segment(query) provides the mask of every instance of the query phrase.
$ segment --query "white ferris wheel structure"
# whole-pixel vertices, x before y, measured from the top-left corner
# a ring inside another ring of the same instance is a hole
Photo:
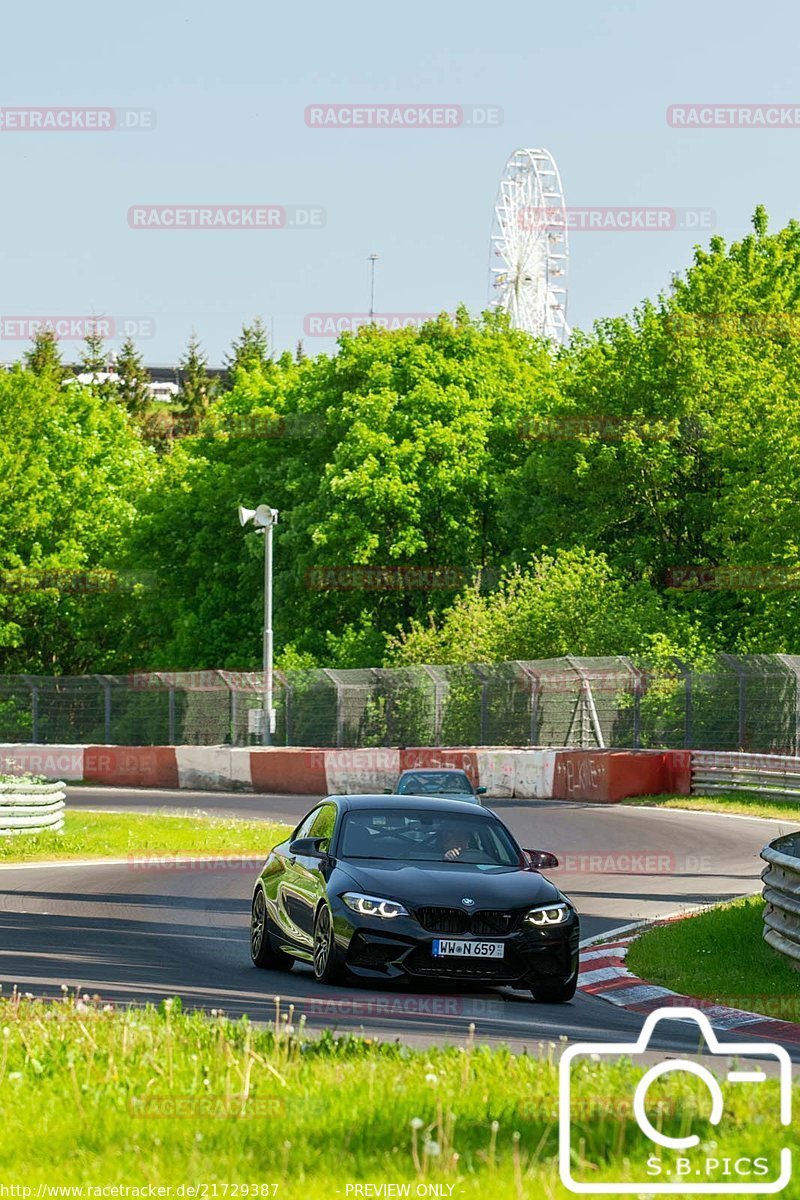
[[[545,149],[519,149],[508,159],[498,188],[491,241],[490,286],[490,306],[508,312],[512,326],[561,345],[566,343],[570,333],[566,318],[568,253],[567,213],[559,171],[551,154]]]

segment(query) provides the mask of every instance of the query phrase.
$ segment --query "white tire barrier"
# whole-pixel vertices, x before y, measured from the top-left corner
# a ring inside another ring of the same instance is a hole
[[[0,783],[0,836],[9,836],[17,834],[60,831],[64,826],[65,803],[66,795],[63,782],[39,784],[21,781],[17,783]]]

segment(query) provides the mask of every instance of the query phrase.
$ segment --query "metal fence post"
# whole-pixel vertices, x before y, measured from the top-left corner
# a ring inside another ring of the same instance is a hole
[[[481,682],[481,703],[480,722],[479,745],[484,746],[488,744],[488,722],[489,716],[488,693],[488,679],[484,670],[476,664],[471,664],[471,668],[473,672]]]
[[[176,744],[176,710],[175,689],[170,686],[168,694],[168,742],[171,746]]]
[[[641,708],[641,693],[640,678],[637,672],[637,677],[634,683],[633,734],[633,749],[639,749],[641,741],[640,730]]]
[[[736,656],[729,654],[721,654],[721,658],[736,675],[738,684],[737,693],[738,700],[737,723],[737,748],[742,751],[745,747],[746,733],[746,674],[744,666],[738,660]]]
[[[285,742],[286,746],[292,746],[292,696],[293,690],[287,675],[284,680],[285,712]]]
[[[31,739],[33,743],[39,743],[39,688],[35,678],[25,675],[21,677],[30,690],[31,696],[31,718],[32,726]],[[4,740],[1,736],[0,740]]]
[[[443,719],[443,709],[442,682],[439,676],[436,672],[436,668],[423,664],[422,668],[434,683],[434,722],[432,744],[435,746],[441,746],[441,739]]]
[[[791,750],[794,755],[800,754],[800,671],[795,664],[794,656],[779,654],[776,657],[791,674],[794,680],[794,726]]]
[[[530,744],[533,746],[538,745],[539,739],[539,716],[540,680],[538,676],[533,675],[531,680],[530,697]]]
[[[108,678],[100,675],[93,676],[104,689],[104,744],[108,745],[111,744],[111,719],[112,715],[111,684]]]
[[[336,690],[336,744],[337,748],[342,747],[344,734],[344,718],[343,705],[342,686],[333,670],[326,668],[322,668],[324,674],[331,680]]]
[[[693,682],[693,671],[681,659],[672,654],[671,659],[679,670],[684,681],[684,718],[683,743],[684,749],[693,749],[693,720],[692,704]]]
[[[584,739],[588,742],[588,738],[585,734],[585,719],[588,715],[597,748],[605,749],[605,743],[598,715],[590,682],[587,674],[583,667],[577,662],[574,656],[568,655],[564,657],[571,668],[577,675],[580,681],[580,693],[579,700],[581,724],[580,731],[580,746],[584,749]]]
[[[640,731],[641,715],[641,707],[642,679],[641,672],[632,662],[628,656],[620,655],[620,659],[633,678],[632,690],[633,698],[633,720],[632,741],[634,750],[640,748],[641,735]]]
[[[538,745],[539,729],[539,720],[538,707],[541,687],[540,676],[521,660],[515,660],[517,665],[523,672],[530,682],[529,694],[530,724],[529,738],[532,746]]]

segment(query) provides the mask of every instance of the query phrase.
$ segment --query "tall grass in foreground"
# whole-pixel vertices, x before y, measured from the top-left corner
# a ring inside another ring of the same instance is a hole
[[[310,1200],[347,1195],[347,1186],[358,1183],[411,1185],[441,1184],[440,1196],[566,1197],[557,1169],[558,1045],[533,1045],[530,1055],[478,1046],[471,1035],[461,1047],[416,1050],[359,1038],[311,1037],[279,1000],[271,1027],[258,1029],[245,1019],[233,1022],[220,1013],[183,1012],[179,999],[141,1009],[115,1010],[101,999],[64,993],[63,1001],[50,1003],[17,994],[0,1000],[0,1183],[37,1184],[204,1185],[199,1199],[269,1195]],[[587,1063],[576,1075],[574,1168],[597,1180],[645,1178],[644,1164],[652,1148],[634,1124],[630,1107],[639,1070],[632,1063],[597,1064]],[[776,1084],[770,1080],[749,1100],[726,1085],[726,1137],[738,1154],[763,1155],[784,1144],[775,1120]],[[704,1088],[691,1076],[656,1097],[654,1120],[673,1130],[691,1127],[711,1147]]]

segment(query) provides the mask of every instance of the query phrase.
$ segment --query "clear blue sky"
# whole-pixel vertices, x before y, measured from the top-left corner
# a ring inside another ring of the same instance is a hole
[[[557,157],[569,205],[647,205],[712,208],[718,232],[729,240],[746,233],[755,204],[765,202],[774,228],[799,214],[800,130],[675,130],[666,124],[667,105],[683,102],[799,102],[800,6],[781,0],[761,9],[750,2],[599,3],[595,0],[422,3],[291,4],[191,1],[66,4],[44,1],[5,7],[0,106],[114,106],[157,110],[156,130],[142,133],[1,133],[3,242],[0,314],[146,316],[156,331],[140,344],[149,363],[173,363],[194,327],[216,364],[243,320],[259,313],[272,328],[277,348],[295,347],[308,312],[364,312],[369,303],[369,253],[379,253],[376,307],[381,312],[425,312],[486,303],[489,235],[497,181],[507,156],[519,146],[546,146]],[[696,234],[675,231],[575,233],[571,240],[569,322],[583,328],[602,315],[621,313],[668,285],[671,271],[688,265]],[[326,210],[325,227],[306,231],[134,230],[127,223],[131,204],[310,204]],[[312,103],[382,102],[498,105],[504,121],[492,129],[328,130],[307,127],[303,110]],[[17,358],[25,343],[1,340],[0,361]],[[306,351],[331,350],[333,342],[307,337]]]

